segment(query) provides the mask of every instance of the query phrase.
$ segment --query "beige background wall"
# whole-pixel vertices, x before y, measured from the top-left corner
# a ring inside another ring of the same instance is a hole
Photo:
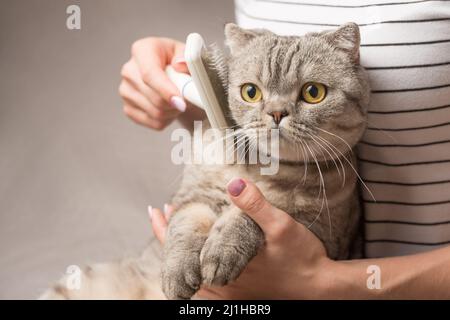
[[[147,205],[160,206],[167,201],[179,182],[181,168],[171,164],[169,134],[176,124],[161,134],[133,125],[122,113],[117,90],[121,65],[128,59],[130,45],[136,39],[149,35],[163,35],[183,40],[189,32],[196,31],[204,35],[208,42],[222,41],[222,25],[233,20],[233,0],[84,0],[80,1],[44,0],[2,0],[0,11],[0,298],[34,298],[53,280],[57,279],[68,265],[108,260],[135,253],[147,243],[152,235],[146,212]],[[82,12],[82,30],[69,32],[66,27],[66,7],[71,4],[79,4]]]

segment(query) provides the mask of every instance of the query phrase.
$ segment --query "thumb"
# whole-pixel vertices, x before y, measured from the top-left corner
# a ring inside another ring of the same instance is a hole
[[[184,52],[185,46],[177,46],[175,50],[174,55],[171,61],[171,64],[174,69],[178,72],[189,74],[189,72],[184,55]]]
[[[294,220],[286,213],[281,210],[274,207],[268,202],[255,184],[240,178],[235,178],[228,183],[227,188],[231,201],[238,207],[246,213],[258,224],[266,235],[266,237],[277,234],[283,229],[290,225]]]

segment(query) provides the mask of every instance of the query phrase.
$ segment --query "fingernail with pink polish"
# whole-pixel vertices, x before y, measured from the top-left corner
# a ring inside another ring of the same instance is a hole
[[[187,107],[185,102],[184,99],[178,96],[173,96],[170,100],[172,106],[177,109],[181,112],[183,112],[186,110],[186,106]]]
[[[246,186],[246,184],[244,180],[240,178],[235,178],[229,182],[227,186],[227,189],[230,194],[235,197],[239,196],[245,188]]]
[[[152,214],[153,214],[152,210],[153,210],[152,206],[149,205],[148,208],[148,214],[151,221],[152,219]]]
[[[164,205],[163,210],[165,215],[167,216],[168,215],[169,207],[167,203],[165,204]]]

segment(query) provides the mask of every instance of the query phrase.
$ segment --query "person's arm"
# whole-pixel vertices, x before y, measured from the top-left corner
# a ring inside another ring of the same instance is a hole
[[[324,298],[363,299],[370,299],[374,298],[387,299],[450,299],[450,246],[440,249],[434,250],[427,252],[408,256],[372,259],[355,260],[340,262],[331,262],[332,266],[327,273],[327,278],[330,285],[323,284],[329,289],[323,292],[325,293]],[[368,271],[369,266],[379,266],[381,283],[381,289],[368,289],[366,283],[369,276]]]
[[[214,299],[359,299],[382,298],[387,299],[428,298],[450,298],[450,247],[410,256],[391,258],[343,261],[334,261],[328,258],[324,247],[320,240],[302,224],[298,223],[286,213],[272,206],[253,183],[239,179],[233,179],[227,187],[231,201],[249,215],[265,232],[266,244],[252,260],[236,281],[223,287],[204,288],[199,292],[199,296]],[[167,222],[167,216],[157,209],[153,209],[151,214],[153,230],[158,239],[163,243]],[[381,289],[368,289],[367,281],[370,276],[367,272],[369,265],[377,265],[381,272]]]

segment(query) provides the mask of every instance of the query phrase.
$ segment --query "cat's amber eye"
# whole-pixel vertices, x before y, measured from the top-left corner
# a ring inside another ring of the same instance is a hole
[[[308,82],[302,87],[301,94],[302,99],[306,102],[311,104],[315,104],[320,102],[323,101],[326,96],[327,90],[326,91],[326,86],[320,83],[316,82]]]
[[[241,86],[241,95],[243,100],[250,103],[254,103],[259,102],[262,98],[262,93],[260,89],[255,84],[249,83],[247,83]]]

